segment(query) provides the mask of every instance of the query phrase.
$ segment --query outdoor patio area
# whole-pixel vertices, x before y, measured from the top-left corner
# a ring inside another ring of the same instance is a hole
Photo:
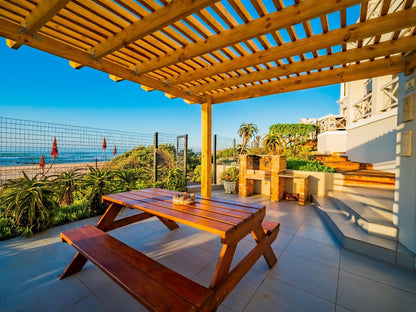
[[[270,202],[266,197],[256,196],[244,198],[217,191],[212,196],[267,205],[266,219],[281,222],[281,229],[273,247],[279,262],[270,270],[262,257],[217,310],[221,311],[412,311],[416,305],[416,273],[399,268],[343,249],[323,223],[312,205],[301,206],[293,202]],[[54,228],[28,239],[18,238],[0,242],[0,311],[146,311],[141,305],[90,262],[78,273],[63,280],[57,279],[76,252],[70,245],[59,242],[59,232],[87,224],[96,224],[98,217]],[[189,278],[205,286],[209,284],[221,246],[218,236],[183,225],[178,229],[170,231],[157,219],[153,218],[110,232],[117,238]],[[248,235],[238,246],[234,261],[238,261],[256,242]],[[135,212],[130,209],[125,209],[124,215]]]

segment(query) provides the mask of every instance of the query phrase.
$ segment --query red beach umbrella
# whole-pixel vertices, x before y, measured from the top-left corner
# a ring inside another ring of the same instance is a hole
[[[102,148],[105,150],[107,147],[105,136],[104,138]]]
[[[45,156],[41,155],[40,163],[39,164],[40,168],[44,169],[45,165],[45,162],[44,157]]]
[[[117,153],[116,145],[115,144],[113,152],[113,156],[115,156]]]
[[[52,149],[51,154],[53,157],[54,159],[57,155],[58,157],[58,153],[57,144],[56,137],[54,137],[54,139]]]

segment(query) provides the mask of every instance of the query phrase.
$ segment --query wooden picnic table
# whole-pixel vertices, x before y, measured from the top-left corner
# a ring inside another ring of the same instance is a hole
[[[262,255],[271,269],[277,260],[271,246],[279,231],[279,223],[264,221],[266,209],[262,206],[221,199],[197,197],[197,203],[188,205],[172,204],[172,197],[176,192],[152,188],[103,196],[103,202],[110,205],[96,226],[88,225],[61,233],[61,240],[70,243],[78,252],[62,274],[61,279],[80,271],[88,259],[95,263],[99,268],[151,311],[215,311],[221,303]],[[175,272],[111,236],[105,232],[146,219],[156,217],[171,230],[178,228],[178,223],[194,227],[220,236],[223,246],[209,287],[205,287]],[[238,242],[251,232],[257,244],[230,272],[231,265]],[[140,213],[120,219],[115,219],[123,206],[138,209]]]

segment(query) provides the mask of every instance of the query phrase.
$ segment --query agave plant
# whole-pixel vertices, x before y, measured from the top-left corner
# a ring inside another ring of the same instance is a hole
[[[4,208],[4,216],[11,218],[14,220],[16,226],[27,227],[30,233],[32,229],[39,230],[48,225],[49,225],[52,217],[58,204],[56,200],[56,193],[50,181],[43,177],[39,178],[39,174],[30,179],[25,172],[23,172],[23,177],[11,180],[7,180],[3,187],[4,191],[0,198],[0,206]]]
[[[78,190],[80,185],[80,180],[82,176],[79,171],[79,168],[73,169],[66,171],[54,176],[54,180],[53,181],[57,189],[58,197],[60,201],[61,205],[71,205],[74,201],[74,192]]]
[[[120,191],[124,192],[136,189],[136,184],[138,179],[138,175],[136,171],[133,169],[134,170],[124,169],[119,169],[114,172],[116,182],[117,181],[118,182]]]
[[[115,188],[113,182],[114,177],[113,172],[105,168],[97,169],[93,167],[89,167],[89,173],[84,177],[83,181],[83,185],[85,190],[85,194],[90,204],[91,210],[95,213],[102,213],[105,209],[105,205],[101,203],[101,198],[103,195],[110,194],[114,191]]]

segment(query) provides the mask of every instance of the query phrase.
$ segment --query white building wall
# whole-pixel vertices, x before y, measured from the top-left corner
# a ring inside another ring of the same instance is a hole
[[[347,138],[346,131],[327,131],[318,135],[318,154],[346,153],[347,142]]]
[[[395,217],[393,221],[399,226],[399,241],[409,249],[416,253],[416,147],[416,120],[414,116],[412,121],[403,122],[403,97],[413,94],[416,99],[416,92],[415,88],[416,82],[416,72],[413,75],[405,77],[402,73],[399,77],[399,96],[397,132],[397,154],[396,158],[397,166],[395,199],[393,210]],[[413,131],[412,144],[413,142],[412,156],[401,156],[402,142],[403,133]],[[414,112],[416,112],[416,107],[415,100],[412,104]],[[407,92],[405,92],[405,84],[407,81]],[[410,86],[413,79],[413,87]]]
[[[374,169],[395,172],[396,164],[395,153],[397,118],[397,108],[384,113],[357,122],[347,127],[346,152],[350,160],[359,162],[372,163]]]

